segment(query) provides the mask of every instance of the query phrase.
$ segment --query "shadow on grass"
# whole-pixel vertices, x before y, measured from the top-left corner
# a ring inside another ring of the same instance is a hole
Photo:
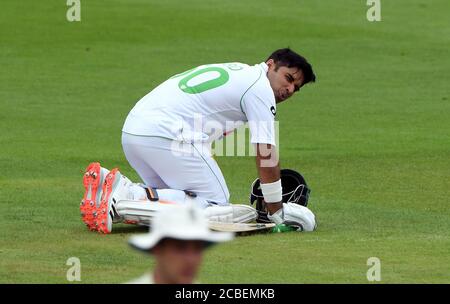
[[[114,234],[119,234],[124,233],[128,234],[139,233],[145,233],[149,231],[149,227],[145,226],[132,225],[128,224],[116,224],[118,225],[114,225],[114,226],[111,233]]]

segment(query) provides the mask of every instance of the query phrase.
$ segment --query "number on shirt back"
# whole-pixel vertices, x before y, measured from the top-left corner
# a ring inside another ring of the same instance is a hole
[[[176,75],[170,78],[175,78],[185,76],[184,78],[179,81],[178,85],[181,90],[186,93],[191,94],[196,94],[201,93],[205,91],[213,89],[223,85],[228,82],[229,78],[229,74],[224,68],[218,67],[213,67],[209,66],[201,69],[194,72],[195,68]],[[243,66],[237,63],[227,63],[223,65],[233,71],[238,71],[243,69]]]
[[[195,71],[190,73],[180,80],[178,84],[179,88],[184,92],[190,94],[196,94],[219,87],[226,83],[229,79],[229,75],[227,71],[220,67],[207,67]]]

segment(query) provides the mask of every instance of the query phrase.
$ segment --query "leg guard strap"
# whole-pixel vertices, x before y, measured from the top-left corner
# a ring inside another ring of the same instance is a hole
[[[158,193],[157,195],[157,190],[151,187],[144,187],[145,193],[146,191],[147,198],[151,201],[155,202],[159,200]]]

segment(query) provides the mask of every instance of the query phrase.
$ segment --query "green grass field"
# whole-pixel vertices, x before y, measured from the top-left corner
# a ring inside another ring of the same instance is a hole
[[[140,275],[152,267],[154,260],[128,248],[126,241],[130,234],[146,230],[119,224],[110,236],[88,232],[80,218],[79,203],[83,193],[82,174],[89,161],[99,161],[107,168],[118,166],[125,175],[137,181],[137,176],[125,159],[120,142],[121,128],[128,112],[141,96],[172,75],[204,63],[239,61],[253,64],[261,62],[275,49],[288,46],[306,56],[313,64],[318,80],[278,108],[280,127],[280,150],[282,167],[298,169],[305,176],[312,189],[310,207],[317,216],[319,227],[315,233],[292,233],[249,236],[216,247],[207,252],[199,280],[208,283],[367,283],[367,258],[378,257],[381,261],[381,283],[450,283],[450,56],[449,0],[382,1],[382,22],[368,22],[366,1],[333,0],[237,1],[161,1],[139,0],[81,1],[81,22],[68,22],[66,1],[30,1],[2,0],[0,7],[0,215],[0,283],[66,283],[66,259],[77,256],[81,261],[81,283],[120,283]],[[218,161],[228,183],[233,203],[247,203],[250,184],[256,176],[255,161],[250,157],[219,157]]]

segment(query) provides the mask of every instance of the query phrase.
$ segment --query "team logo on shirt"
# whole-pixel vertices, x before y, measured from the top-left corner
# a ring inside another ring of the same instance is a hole
[[[275,117],[276,113],[276,110],[274,106],[271,106],[270,110],[271,110],[272,113]]]

